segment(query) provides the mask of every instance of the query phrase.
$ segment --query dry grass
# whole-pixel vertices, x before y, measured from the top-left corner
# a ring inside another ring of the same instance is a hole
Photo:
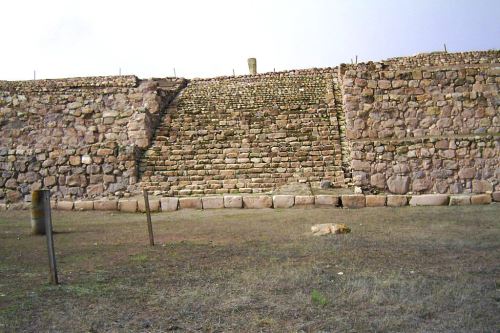
[[[500,327],[499,308],[500,208],[496,205],[480,207],[384,208],[355,210],[325,209],[185,211],[157,214],[153,218],[157,246],[149,248],[144,215],[91,212],[54,212],[55,240],[61,284],[55,288],[47,284],[47,264],[44,237],[29,236],[29,212],[1,212],[0,220],[0,332],[129,332],[203,331],[210,332],[246,331],[281,332],[495,332]],[[346,223],[352,230],[351,234],[314,238],[309,231],[310,225],[320,222]]]

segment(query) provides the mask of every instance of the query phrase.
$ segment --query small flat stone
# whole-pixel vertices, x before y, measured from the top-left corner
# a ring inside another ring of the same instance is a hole
[[[455,206],[470,205],[471,203],[471,197],[467,195],[459,195],[453,196],[454,195],[450,196],[449,205],[451,206]]]
[[[492,198],[494,202],[500,202],[500,191],[497,191],[492,193]]]
[[[264,195],[260,195],[262,196],[247,196],[243,197],[243,207],[246,208],[260,209],[265,208],[272,208],[273,202],[272,197]]]
[[[74,202],[74,209],[78,211],[86,211],[93,210],[94,208],[94,202],[92,201],[88,201],[80,200]]]
[[[203,209],[219,209],[224,208],[224,198],[219,196],[220,197],[213,196],[211,197],[203,197],[202,199],[202,203]]]
[[[126,212],[133,213],[137,212],[137,208],[138,204],[137,200],[131,199],[122,199],[124,200],[119,200],[118,205],[120,211],[122,212]]]
[[[117,211],[118,201],[114,200],[96,200],[98,201],[94,201],[94,210],[103,211]]]
[[[479,194],[477,195],[473,195],[471,198],[471,204],[474,205],[490,204],[492,202],[492,198],[490,194]]]
[[[406,195],[387,195],[387,206],[392,207],[397,207],[406,206],[408,203],[408,199]]]
[[[161,209],[163,212],[170,211],[176,211],[178,208],[179,198],[175,197],[166,197],[160,199]]]
[[[316,195],[315,198],[315,205],[318,206],[330,206],[337,207],[339,204],[339,197],[335,195]]]
[[[366,199],[366,207],[380,207],[385,206],[387,197],[384,195],[367,195],[365,199]]]
[[[7,209],[7,204],[3,203],[0,203],[0,211],[6,211]]]
[[[184,197],[179,199],[179,208],[182,209],[202,209],[202,203],[201,198],[197,197]]]
[[[314,205],[315,201],[315,197],[311,195],[304,195],[300,196],[295,196],[295,206],[312,205]]]
[[[293,207],[295,200],[293,199],[295,199],[293,195],[274,195],[273,198],[273,207],[276,208],[289,208]]]
[[[412,206],[435,206],[448,205],[448,199],[449,201],[448,195],[444,194],[425,194],[423,195],[416,195],[411,197],[409,204]]]
[[[243,201],[242,196],[233,196],[227,195],[229,196],[224,196],[224,207],[227,208],[242,208],[243,206]]]
[[[366,203],[365,198],[365,196],[361,194],[353,194],[349,195],[342,195],[341,198],[342,204],[344,208],[351,208],[349,209],[356,208],[360,208],[365,207]]]
[[[73,201],[58,201],[57,204],[57,208],[55,209],[60,210],[69,211],[73,210],[74,205]]]

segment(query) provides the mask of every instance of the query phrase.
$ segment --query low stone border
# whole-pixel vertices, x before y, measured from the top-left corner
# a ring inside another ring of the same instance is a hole
[[[351,209],[370,207],[434,206],[443,206],[478,205],[489,204],[493,202],[500,202],[500,191],[494,193],[463,195],[433,194],[413,195],[371,195],[355,194],[333,195],[273,195],[259,195],[245,196],[237,195],[194,197],[176,197],[150,198],[149,202],[151,212],[169,212],[184,209],[196,209],[201,210],[231,208],[261,209],[266,208],[282,209],[295,207],[299,208],[310,207],[329,207]],[[93,201],[87,200],[70,201],[66,200],[51,200],[51,207],[56,210],[69,211],[73,210],[82,211],[94,210],[103,211],[118,211],[132,213],[145,211],[144,199],[131,198],[127,199],[111,200],[101,199]],[[31,204],[23,202],[8,205],[0,202],[0,210],[10,210],[29,209]]]

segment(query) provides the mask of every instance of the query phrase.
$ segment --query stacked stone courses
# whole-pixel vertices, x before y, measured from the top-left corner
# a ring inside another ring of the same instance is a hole
[[[134,76],[95,77],[28,81],[0,81],[0,207],[29,200],[31,190],[49,187],[53,198],[76,209],[98,199],[97,207],[104,207],[108,198],[117,202],[136,195],[144,188],[159,196],[205,196],[267,193],[293,183],[309,183],[315,190],[323,180],[335,187],[359,186],[365,194],[389,194],[384,202],[389,206],[404,205],[412,194],[446,193],[453,203],[473,202],[500,198],[500,50],[456,53],[437,52],[330,68],[298,70],[264,74],[197,79],[168,78],[141,80]],[[220,199],[200,199],[193,201],[208,206],[221,206]],[[289,206],[292,199],[279,197],[276,206]],[[366,206],[383,201],[378,197],[366,196]],[[362,201],[359,197],[348,197],[347,205],[356,206]],[[295,197],[295,206],[303,200],[300,195]]]
[[[157,136],[141,164],[142,183],[146,189],[158,190],[167,195],[179,195],[237,193],[253,193],[269,191],[281,185],[299,181],[317,183],[327,178],[337,186],[344,186],[344,181],[341,166],[342,159],[334,94],[334,76],[337,72],[332,69],[295,71],[248,76],[192,80],[168,109],[167,114],[157,132]]]

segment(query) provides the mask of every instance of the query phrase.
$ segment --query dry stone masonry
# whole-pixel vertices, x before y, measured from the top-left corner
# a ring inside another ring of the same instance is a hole
[[[29,199],[31,190],[49,187],[57,208],[138,211],[144,204],[132,198],[144,187],[159,197],[153,203],[154,209],[170,211],[180,208],[209,208],[339,206],[355,208],[359,207],[419,205],[435,202],[453,205],[480,204],[500,200],[500,51],[455,53],[440,52],[332,68],[301,70],[244,76],[186,80],[173,78],[140,80],[134,76],[77,78],[56,80],[0,82],[0,208],[13,207]],[[267,196],[271,191],[302,182],[312,187],[360,187],[364,195],[283,195]],[[446,196],[417,198],[416,194],[446,194]],[[239,194],[255,194],[248,197]]]

